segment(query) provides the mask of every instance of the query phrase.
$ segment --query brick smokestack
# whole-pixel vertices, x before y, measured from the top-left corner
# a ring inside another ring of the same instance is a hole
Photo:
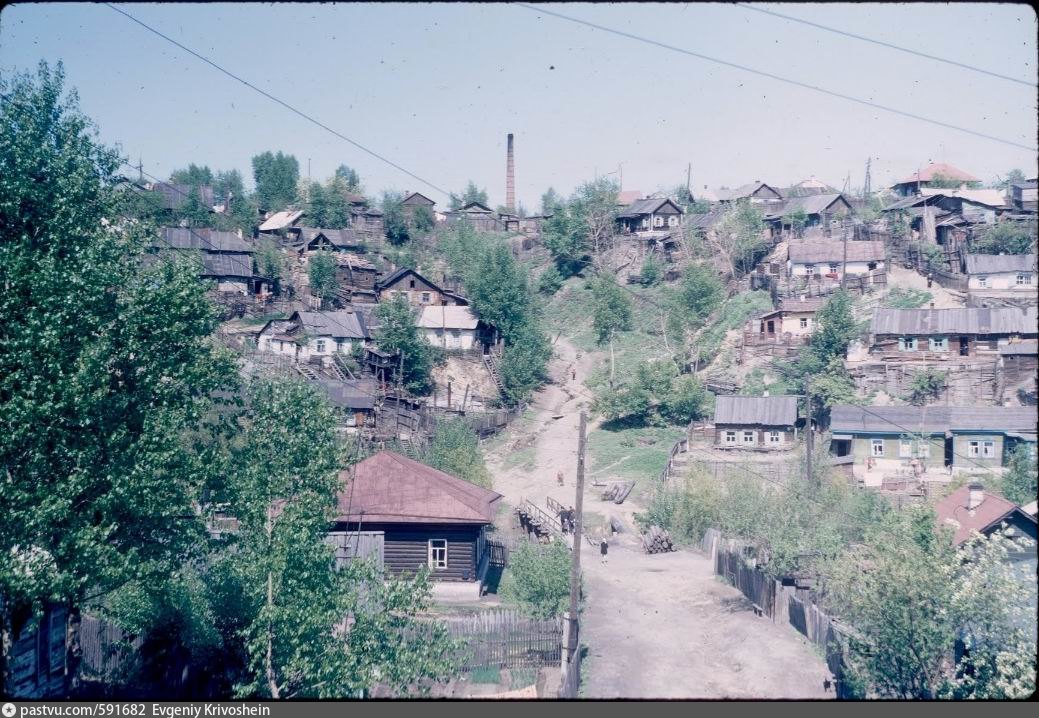
[[[507,154],[506,187],[506,207],[510,213],[515,213],[516,209],[515,200],[514,159],[513,138],[513,134],[509,133],[507,137]]]

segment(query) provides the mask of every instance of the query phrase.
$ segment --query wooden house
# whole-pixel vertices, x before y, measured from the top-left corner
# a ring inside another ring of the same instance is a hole
[[[435,201],[417,192],[408,193],[402,201],[402,206],[405,213],[410,218],[418,207],[424,207],[428,209],[431,215],[435,212],[434,208],[436,203]]]
[[[163,227],[159,238],[152,241],[148,250],[154,253],[166,251],[200,251],[202,261],[201,278],[216,282],[217,291],[246,295],[262,293],[270,282],[254,273],[254,246],[236,233],[204,228]]]
[[[351,229],[335,229],[300,227],[298,231],[298,242],[300,254],[322,251],[341,252],[349,252],[364,251],[366,247],[365,238],[358,232]]]
[[[12,625],[6,628],[5,640],[11,642],[3,647],[6,673],[3,688],[5,698],[20,700],[46,700],[66,697],[66,662],[67,646],[66,641],[68,617],[67,609],[62,604],[47,602],[36,617],[29,608],[12,611]],[[0,596],[0,607],[8,608],[2,604],[7,598]]]
[[[375,288],[380,302],[387,301],[398,295],[403,295],[412,306],[420,307],[429,306],[468,306],[468,300],[455,293],[440,287],[410,268],[400,268],[376,283]]]
[[[485,531],[494,519],[502,495],[470,483],[390,451],[383,451],[341,472],[335,530],[341,532],[358,531],[381,532],[383,537],[381,549],[382,563],[389,574],[402,577],[414,575],[423,568],[430,569],[434,581],[477,582],[486,564]]]
[[[296,361],[329,361],[334,353],[349,353],[355,345],[363,346],[372,338],[362,312],[351,309],[333,311],[296,312],[287,320],[272,320],[266,323],[258,335],[257,344],[260,351],[289,357]]]
[[[836,281],[840,280],[843,268],[849,276],[862,276],[872,284],[875,279],[878,283],[886,279],[886,253],[883,241],[842,241],[830,239],[791,241],[788,246],[787,276],[791,278],[804,278],[808,280],[821,280],[824,276]]]
[[[1035,542],[1037,538],[1037,526],[1036,517],[1028,513],[1021,507],[999,495],[985,490],[981,483],[972,483],[957,489],[935,504],[935,513],[939,527],[953,529],[953,545],[961,546],[976,532],[988,536],[1004,526],[1013,529],[1016,537],[1023,537]],[[1035,549],[1030,552],[1034,561]]]
[[[655,199],[649,198],[637,200],[623,209],[617,216],[617,222],[622,231],[629,233],[656,232],[675,229],[681,226],[684,210],[669,198],[663,198]]]
[[[792,298],[780,298],[775,309],[762,315],[758,320],[760,334],[766,338],[776,338],[787,336],[797,339],[802,339],[811,335],[815,327],[815,316],[817,312],[827,301],[826,297],[808,297],[804,295]]]
[[[493,343],[493,330],[483,325],[467,306],[440,306],[422,306],[417,319],[417,325],[430,343],[445,350],[458,351],[471,351]]]
[[[756,181],[733,189],[718,189],[714,193],[720,203],[727,204],[742,201],[746,201],[755,205],[760,205],[766,212],[768,207],[776,205],[782,202],[784,198],[778,190],[760,181]]]
[[[471,202],[462,207],[445,213],[446,221],[450,224],[462,222],[479,231],[493,232],[502,230],[502,226],[499,219],[495,217],[493,210],[479,202]]]
[[[962,268],[968,279],[968,290],[972,292],[979,290],[1005,290],[1036,294],[1037,258],[1035,254],[1015,255],[997,255],[965,254],[962,261]]]
[[[379,273],[375,265],[366,259],[356,254],[347,252],[342,252],[335,255],[337,268],[336,273],[337,283],[348,288],[355,293],[359,292],[369,296],[374,304],[376,298],[375,289]]]
[[[366,379],[356,379],[338,380],[319,378],[316,382],[319,387],[341,419],[344,427],[350,432],[372,424],[374,417],[375,402],[378,388],[376,382],[370,378]]]
[[[286,232],[298,226],[298,222],[300,222],[305,213],[301,210],[291,209],[287,209],[268,215],[258,227],[258,231],[262,233],[271,233],[284,236]]]
[[[870,354],[895,359],[900,362],[925,361],[953,357],[996,357],[1004,346],[1026,340],[1035,340],[1039,335],[1036,308],[999,308],[899,309],[879,308],[875,310],[870,327]]]
[[[926,167],[895,183],[890,187],[896,194],[905,197],[920,193],[921,189],[928,187],[938,178],[957,181],[965,185],[969,183],[978,182],[978,178],[973,176],[968,173],[953,166],[943,163],[931,163]]]
[[[819,193],[788,197],[783,202],[769,206],[764,215],[764,220],[769,226],[774,237],[787,235],[793,231],[791,215],[800,212],[805,214],[805,228],[818,227],[827,227],[839,222],[852,213],[851,203],[840,193]]]
[[[540,235],[542,224],[552,215],[530,215],[518,219],[518,231],[523,234],[528,235]]]
[[[715,448],[771,451],[792,449],[796,445],[798,416],[797,397],[789,396],[768,396],[762,397],[727,395],[716,396],[714,416],[715,438]]]
[[[1022,212],[1036,213],[1039,208],[1039,185],[1035,180],[1024,182],[1012,184],[1009,193],[1009,201],[1015,211]]]
[[[196,197],[202,206],[208,210],[213,211],[215,201],[213,187],[209,185],[201,185],[195,186],[186,184],[158,182],[148,186],[149,190],[160,197],[160,210],[169,216],[175,216],[181,213],[187,206],[191,197]]]
[[[882,486],[884,475],[895,475],[913,465],[920,474],[939,475],[934,480],[948,480],[952,472],[1002,471],[1012,450],[1019,444],[1036,444],[1037,407],[897,406],[868,407],[836,404],[830,412],[831,450],[838,456],[854,456],[856,476],[867,486]]]

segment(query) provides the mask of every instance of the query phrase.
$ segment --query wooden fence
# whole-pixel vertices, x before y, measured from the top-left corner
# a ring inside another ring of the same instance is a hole
[[[544,666],[559,666],[562,654],[563,625],[561,618],[541,619],[531,618],[511,609],[501,609],[460,616],[448,616],[439,618],[446,626],[451,637],[460,640],[462,644],[462,671],[467,672],[481,668],[538,668]]]
[[[775,612],[775,581],[755,566],[750,565],[744,560],[742,548],[738,543],[729,541],[727,546],[718,546],[715,558],[715,574],[724,576],[750,600],[758,613],[773,617]]]
[[[574,699],[578,697],[581,678],[581,672],[582,652],[579,646],[571,660],[567,665],[563,675],[562,683],[559,690],[558,697],[565,699]]]

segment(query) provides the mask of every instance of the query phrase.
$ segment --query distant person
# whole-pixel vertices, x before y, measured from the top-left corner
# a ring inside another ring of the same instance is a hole
[[[607,565],[608,544],[607,539],[603,537],[600,542],[600,546],[601,562],[603,565]]]
[[[572,505],[568,510],[568,520],[571,534],[575,531],[575,527],[576,511]]]
[[[564,476],[562,471],[558,471],[557,474],[557,481],[559,486],[564,486]]]
[[[576,379],[576,369],[572,369],[571,373],[572,375],[572,381],[575,381]]]
[[[933,278],[933,274],[929,272],[927,276],[927,287],[929,290],[932,286]]]

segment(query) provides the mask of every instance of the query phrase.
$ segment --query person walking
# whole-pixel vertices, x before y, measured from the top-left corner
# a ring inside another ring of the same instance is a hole
[[[557,481],[559,486],[564,486],[564,476],[562,471],[561,470],[557,472]]]
[[[570,506],[567,512],[569,529],[570,533],[574,533],[576,528],[575,520],[576,518],[576,512],[573,506]]]
[[[607,540],[605,536],[601,538],[600,545],[601,562],[604,566],[607,564],[608,544]]]
[[[576,369],[574,368],[573,367],[571,371],[572,377],[572,381],[575,381],[576,379]]]

